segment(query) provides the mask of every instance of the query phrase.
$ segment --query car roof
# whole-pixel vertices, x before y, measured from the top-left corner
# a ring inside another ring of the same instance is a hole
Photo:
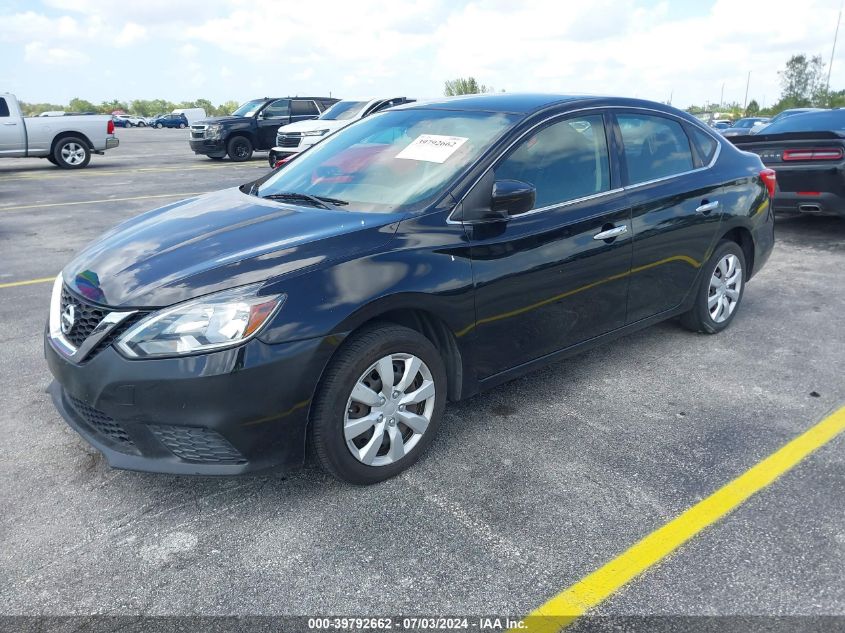
[[[419,101],[394,107],[393,110],[406,109],[431,109],[496,112],[527,115],[556,106],[606,106],[644,108],[660,111],[683,117],[688,120],[702,123],[692,116],[673,107],[660,103],[646,100],[620,97],[579,94],[494,93],[488,94],[469,95]]]

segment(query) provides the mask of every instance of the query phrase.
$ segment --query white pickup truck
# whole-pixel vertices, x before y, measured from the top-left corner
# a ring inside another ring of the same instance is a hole
[[[105,150],[117,147],[120,141],[114,136],[114,124],[111,116],[101,115],[80,115],[41,117],[23,117],[16,97],[8,93],[0,93],[0,157],[42,157],[61,168],[72,169],[84,168],[89,163],[92,153],[103,154]]]

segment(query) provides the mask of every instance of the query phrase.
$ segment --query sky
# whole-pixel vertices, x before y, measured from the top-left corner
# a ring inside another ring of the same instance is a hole
[[[73,96],[95,101],[164,98],[175,102],[205,97],[215,103],[267,96],[305,95],[355,98],[383,96],[432,97],[442,96],[444,80],[470,75],[499,91],[608,94],[666,101],[683,108],[691,104],[718,103],[724,85],[724,102],[744,102],[748,72],[751,76],[749,96],[765,106],[777,101],[780,89],[777,73],[793,53],[820,54],[828,63],[841,0],[699,0],[692,2],[645,0],[487,0],[321,0],[315,3],[290,0],[45,0],[0,0],[0,92],[12,92],[26,102],[67,103]],[[841,42],[832,65],[831,88],[845,88],[845,42]]]

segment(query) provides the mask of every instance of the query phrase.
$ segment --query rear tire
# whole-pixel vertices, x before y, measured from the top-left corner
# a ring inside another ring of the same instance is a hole
[[[745,257],[742,248],[735,242],[726,240],[720,242],[703,268],[693,307],[681,316],[681,325],[692,331],[710,334],[717,334],[728,327],[738,311],[745,290],[746,268]]]
[[[86,167],[90,161],[91,155],[91,151],[86,141],[77,137],[65,137],[58,141],[53,151],[53,156],[58,167],[65,169],[78,169]]]
[[[250,140],[243,136],[235,136],[227,143],[227,152],[231,160],[235,162],[243,162],[251,159],[253,152],[253,146]]]
[[[395,476],[415,463],[434,438],[444,411],[447,391],[444,363],[437,350],[427,338],[413,330],[393,324],[376,324],[352,335],[333,358],[315,393],[311,414],[311,438],[319,464],[339,480],[358,485],[374,484]],[[388,375],[392,385],[387,385],[382,375]]]
[[[160,129],[164,127],[162,123],[158,123],[154,126],[158,129]]]
[[[178,125],[179,129],[183,129],[187,126],[183,123],[181,123]]]

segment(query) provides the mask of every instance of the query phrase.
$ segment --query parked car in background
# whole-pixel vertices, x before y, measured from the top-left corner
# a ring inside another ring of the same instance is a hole
[[[845,216],[845,110],[837,109],[807,112],[785,117],[768,125],[763,132],[753,135],[730,138],[738,148],[759,155],[765,164],[777,172],[777,189],[774,199],[775,212],[783,214],[820,214]]]
[[[765,130],[767,126],[786,118],[800,114],[811,112],[815,112],[825,110],[822,108],[794,108],[782,111],[770,119],[767,123],[753,127],[750,133],[753,134],[758,134]]]
[[[766,124],[771,120],[767,117],[746,117],[738,120],[730,127],[719,131],[726,137],[748,134],[754,127]]]
[[[129,114],[118,114],[120,115],[115,115],[117,119],[121,119],[126,121],[130,127],[146,127],[147,125],[146,118],[138,116]]]
[[[180,108],[172,110],[172,114],[184,114],[190,125],[197,121],[205,119],[207,116],[205,109],[201,108]]]
[[[276,135],[275,146],[270,150],[269,161],[270,167],[275,167],[279,160],[307,149],[324,138],[360,119],[392,107],[416,101],[405,97],[352,100],[341,100],[330,107],[316,119],[301,121],[280,127]]]
[[[764,266],[773,248],[772,174],[755,155],[742,152],[688,114],[656,102],[606,97],[488,94],[400,106],[348,126],[300,155],[288,165],[244,186],[194,197],[130,219],[79,253],[55,279],[45,343],[53,401],[67,422],[117,467],[170,473],[222,475],[300,466],[311,447],[320,464],[339,479],[368,485],[396,475],[417,461],[436,435],[447,401],[464,399],[542,366],[677,315],[691,330],[714,334],[726,329],[738,314],[748,281]]]
[[[8,93],[0,94],[0,157],[36,157],[45,158],[53,164],[66,169],[75,169],[87,166],[93,153],[102,154],[105,150],[117,147],[120,143],[114,135],[114,121],[110,115],[93,116],[23,117],[16,97]]]
[[[161,115],[153,119],[150,123],[150,127],[161,128],[165,127],[172,128],[187,128],[189,124],[187,117],[183,114],[164,114],[166,115]]]
[[[191,126],[190,147],[196,154],[205,155],[213,159],[222,159],[227,155],[234,161],[245,161],[250,159],[256,150],[270,150],[275,144],[277,130],[282,126],[299,121],[316,118],[324,111],[339,100],[337,99],[318,97],[257,98],[244,104],[229,116],[209,118],[195,123]]]
[[[727,119],[716,119],[711,122],[712,127],[719,130],[728,129],[732,124],[731,120]]]
[[[39,114],[37,115],[40,117],[46,117],[65,116],[67,113],[64,111],[46,111]]]
[[[112,120],[115,127],[119,127],[124,128],[131,127],[131,123],[127,119],[122,117],[118,115],[112,115]]]

